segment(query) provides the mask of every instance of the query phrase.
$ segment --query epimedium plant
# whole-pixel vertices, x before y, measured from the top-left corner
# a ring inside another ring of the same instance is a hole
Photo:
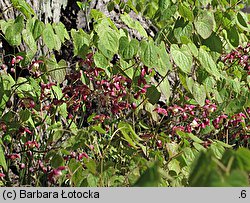
[[[15,107],[6,103],[5,109],[11,110],[5,113],[1,122],[1,128],[4,132],[3,141],[4,146],[22,146],[23,150],[8,153],[7,160],[12,160],[9,164],[10,168],[16,167],[20,171],[26,171],[24,176],[17,174],[24,181],[32,181],[28,184],[59,184],[64,184],[70,180],[72,185],[78,186],[113,185],[125,185],[130,184],[141,185],[140,181],[134,182],[141,172],[148,173],[145,164],[152,159],[158,158],[162,167],[167,167],[170,175],[162,173],[156,166],[152,166],[154,171],[164,176],[166,181],[159,181],[153,184],[179,186],[184,184],[188,185],[188,172],[190,165],[198,153],[208,147],[213,150],[217,157],[221,157],[224,149],[230,147],[222,142],[215,142],[211,139],[201,140],[191,133],[199,133],[200,129],[206,127],[206,118],[209,118],[209,114],[216,111],[216,105],[208,101],[202,109],[194,105],[176,106],[169,106],[167,110],[159,107],[153,110],[161,116],[172,116],[171,123],[164,123],[165,129],[172,129],[172,133],[159,126],[152,131],[149,123],[142,119],[137,124],[134,120],[137,129],[136,133],[128,122],[119,122],[115,117],[127,114],[124,109],[134,111],[134,103],[126,103],[124,98],[120,106],[118,100],[131,88],[131,81],[120,75],[115,76],[109,80],[102,79],[103,70],[95,67],[89,67],[83,72],[73,73],[66,76],[68,85],[61,89],[55,82],[43,83],[39,77],[32,82],[37,84],[38,90],[30,88],[32,83],[25,81],[15,90],[20,98],[17,108],[16,115],[12,112]],[[80,62],[86,65],[94,65],[92,55],[88,55],[88,59]],[[83,75],[90,81],[95,88],[91,88],[82,82]],[[205,117],[205,123],[199,123],[198,112]],[[27,95],[27,91],[31,96],[37,94],[38,101],[34,101],[35,96],[22,98],[22,94]],[[87,111],[83,107],[92,109],[85,121],[82,112],[86,115]],[[12,82],[13,87],[15,82],[10,75],[1,75]],[[109,174],[118,173],[114,180],[109,180]],[[125,173],[121,175],[122,167],[129,167]],[[22,138],[20,144],[14,142],[19,141],[13,134]],[[110,129],[116,127],[112,123],[118,123],[118,130]],[[119,130],[123,138],[115,137]],[[132,154],[139,156],[141,158],[131,159]],[[92,107],[99,104],[91,99],[101,101],[98,107]],[[115,168],[111,167],[114,163],[120,163]],[[118,148],[121,143],[124,149]],[[184,121],[186,122],[183,126],[179,125]],[[131,97],[138,97],[135,93]],[[107,153],[112,157],[105,157]],[[34,176],[26,179],[30,174]],[[22,185],[28,183],[20,181]],[[163,131],[158,133],[157,128]],[[137,168],[139,162],[141,169]],[[140,96],[144,95],[139,90]],[[212,123],[215,128],[217,123]],[[108,97],[105,101],[103,96]],[[9,87],[9,92],[13,88]],[[145,185],[150,184],[146,181]]]
[[[234,1],[188,1],[145,1],[112,1],[107,5],[110,12],[116,5],[121,10],[120,19],[129,28],[139,32],[140,38],[132,38],[127,29],[119,29],[115,23],[98,10],[92,9],[90,16],[94,20],[93,29],[87,33],[81,29],[77,30],[73,29],[68,32],[63,24],[45,24],[37,19],[28,4],[23,1],[11,2],[22,12],[16,19],[7,21],[0,20],[1,30],[5,39],[10,45],[18,48],[23,40],[28,49],[15,54],[9,62],[4,61],[1,68],[0,112],[2,116],[0,122],[1,135],[0,160],[2,185],[67,186],[197,186],[195,173],[207,163],[211,163],[211,170],[206,172],[208,177],[204,185],[222,186],[223,181],[227,180],[227,186],[247,185],[248,181],[246,175],[249,171],[249,163],[243,157],[249,157],[249,151],[240,149],[236,152],[227,152],[229,148],[249,147],[249,71],[248,16],[240,11],[242,4]],[[54,58],[53,51],[59,51],[66,40],[71,40],[74,46],[74,57],[78,57],[77,63],[70,66],[72,70],[68,71],[66,61]],[[139,21],[131,18],[130,12],[141,14],[150,19],[159,32],[154,36],[149,35]],[[246,171],[237,184],[229,178],[231,173],[236,176],[237,169]],[[18,68],[30,72],[28,78],[18,75]],[[45,46],[49,51],[42,56],[36,56],[40,48]],[[211,183],[210,176],[214,170],[220,171],[214,175],[218,178],[216,183]],[[245,168],[238,162],[229,161],[229,155],[247,164]],[[144,3],[147,7],[140,7]]]

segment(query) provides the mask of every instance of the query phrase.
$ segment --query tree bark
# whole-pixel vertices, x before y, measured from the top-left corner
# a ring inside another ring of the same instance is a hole
[[[61,21],[69,32],[72,28],[77,29],[83,28],[82,29],[88,32],[91,30],[90,25],[93,19],[89,19],[91,10],[96,9],[103,13],[113,21],[118,28],[123,28],[127,29],[130,35],[140,40],[142,38],[137,31],[129,28],[120,20],[120,15],[123,11],[116,5],[117,8],[109,12],[106,5],[110,0],[93,0],[88,4],[88,8],[86,11],[80,10],[77,4],[77,0],[25,0],[33,9],[39,19],[45,23],[55,23]],[[0,19],[8,20],[11,19],[15,19],[20,13],[17,9],[13,8],[10,0],[0,0]],[[150,21],[145,19],[141,16],[136,14],[136,13],[132,11],[128,14],[135,20],[138,20],[145,29],[150,37],[154,37],[157,31],[152,25]],[[68,62],[72,62],[73,51],[73,47],[71,42],[67,42],[66,46],[63,46],[61,52],[56,54],[59,58],[63,58],[66,60],[71,60]],[[21,44],[21,45],[18,51],[25,51],[26,49],[25,44]],[[41,55],[48,52],[48,50],[39,50],[37,55]],[[12,47],[7,48],[8,44],[6,43],[2,43],[4,44],[3,48],[6,50]],[[89,0],[82,0],[83,4]],[[1,34],[0,39],[1,41]]]

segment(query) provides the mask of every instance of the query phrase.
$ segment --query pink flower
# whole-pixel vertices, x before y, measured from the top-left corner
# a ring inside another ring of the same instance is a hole
[[[12,160],[19,159],[21,158],[19,154],[9,154],[7,157]]]
[[[250,108],[248,108],[247,111],[248,114],[250,114]]]
[[[21,56],[17,56],[16,59],[16,63],[19,63],[22,59],[23,61],[23,57]]]
[[[35,141],[27,141],[25,144],[25,146],[28,146],[30,148],[35,148],[33,147],[39,148],[39,146],[37,142]]]
[[[185,105],[184,108],[184,110],[188,111],[186,110],[191,111],[197,106],[193,105]]]
[[[220,118],[218,117],[212,121],[213,124],[216,129],[220,128],[219,127]]]
[[[12,57],[11,64],[13,67],[16,62],[16,58],[14,57],[13,59]]]
[[[196,121],[200,121],[199,120],[195,118],[190,125],[193,129],[199,127],[199,123]]]
[[[183,112],[184,110],[184,109],[177,105],[175,105],[170,107],[169,106],[169,110],[170,110],[175,114],[179,112],[179,111]]]
[[[59,170],[55,169],[54,171],[53,169],[53,175],[56,176],[61,176],[62,174],[61,170]]]
[[[188,117],[187,113],[184,112],[182,116],[182,117],[184,121],[188,119]]]
[[[146,74],[146,70],[143,68],[141,72],[141,77],[143,78]]]
[[[224,114],[223,114],[219,116],[219,119],[220,121],[224,119],[228,118],[228,116]]]
[[[3,177],[5,177],[5,174],[1,173],[0,174],[0,178]]]
[[[208,104],[210,105],[205,105],[203,108],[207,110],[208,113],[211,113],[215,111],[217,107],[215,104]]]
[[[219,116],[211,122],[213,123],[213,124],[216,129],[220,128],[219,127],[219,123],[220,125],[222,123],[224,119],[228,118],[228,116],[224,114],[223,114]]]
[[[26,133],[31,134],[33,133],[29,130],[30,129],[26,127],[24,130],[24,132],[28,132]]]
[[[162,141],[161,140],[157,140],[156,144],[158,148],[162,148]]]
[[[89,147],[92,151],[94,149],[94,145],[90,144]]]
[[[101,115],[96,115],[93,119],[93,120],[97,120],[101,122],[104,122],[104,120],[109,118],[110,117],[103,114],[99,114]]]
[[[203,123],[201,123],[201,128],[205,128],[205,127],[210,125],[210,122],[208,118],[207,117]]]
[[[20,169],[24,169],[25,168],[25,164],[23,163],[20,164]]]
[[[201,128],[205,129],[204,128],[207,126],[203,123],[201,123]]]
[[[137,106],[136,103],[132,103],[131,106],[132,109],[136,109]]]
[[[114,85],[117,90],[120,90],[121,88],[119,82],[115,82]]]
[[[64,166],[60,166],[56,169],[58,170],[62,170],[61,171],[66,169],[66,167]]]
[[[158,107],[153,110],[160,114],[162,114],[166,116],[168,116],[167,110],[159,107]]]
[[[78,156],[78,160],[80,160],[84,158],[85,156],[85,158],[89,158],[90,157],[86,154],[88,153],[82,152],[84,153],[80,153]]]
[[[48,176],[49,181],[51,182],[55,182],[56,179],[54,178],[61,176],[62,174],[62,170],[65,170],[67,168],[65,166],[61,166],[56,169],[53,169]]]
[[[211,103],[211,101],[207,99],[206,98],[205,102],[207,105]],[[227,55],[226,58],[228,57]]]
[[[241,112],[237,114],[236,117],[239,118],[246,118],[246,115],[243,113]]]
[[[145,84],[141,90],[141,93],[144,94],[146,93],[148,87],[149,89],[150,85]]]
[[[192,131],[192,129],[190,125],[187,125],[186,128],[186,132],[191,133]]]

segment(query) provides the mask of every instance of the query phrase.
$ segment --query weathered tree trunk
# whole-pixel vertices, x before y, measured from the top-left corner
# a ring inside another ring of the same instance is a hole
[[[120,11],[119,7],[114,11],[108,12],[106,5],[110,0],[92,0],[89,4],[86,11],[80,10],[77,4],[77,0],[26,0],[34,10],[39,20],[43,21],[45,23],[59,22],[60,20],[64,25],[69,32],[72,28],[77,29],[81,28],[86,31],[90,31],[90,25],[91,19],[89,19],[91,9],[96,9],[102,12],[114,22],[118,28],[123,28],[127,29],[131,36],[141,39],[140,35],[137,31],[130,29],[122,22],[119,17],[122,11]],[[13,8],[10,0],[0,0],[0,19],[8,20],[9,19],[15,19],[20,13],[17,9]],[[154,37],[157,31],[156,29],[152,29],[151,23],[140,16],[131,11],[130,16],[134,19],[138,20],[142,25],[151,37]],[[71,63],[72,58],[73,54],[73,47],[71,42],[67,42],[67,44],[61,48],[61,52],[56,54],[59,58],[63,58]],[[44,46],[43,50],[40,49],[37,54],[38,56],[49,52]],[[18,51],[25,51],[26,49],[25,44],[21,44]],[[8,44],[4,42],[4,49],[11,49],[11,47],[7,48]],[[83,3],[88,0],[82,0]],[[122,0],[125,2],[127,0]],[[1,41],[1,34],[0,39]]]
[[[39,19],[44,19],[44,21],[45,23],[51,20],[54,22],[59,22],[60,18],[61,10],[62,7],[64,10],[67,5],[68,0],[26,0],[27,4],[28,2],[34,10]],[[11,5],[11,1],[9,0],[0,0],[0,10],[2,14],[2,18],[6,20],[9,19],[13,19],[16,15],[18,13]]]

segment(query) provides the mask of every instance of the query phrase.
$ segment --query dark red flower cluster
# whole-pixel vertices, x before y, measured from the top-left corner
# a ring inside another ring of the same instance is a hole
[[[210,126],[211,130],[208,132],[210,133],[208,137],[210,138],[214,135],[219,135],[224,133],[226,128],[230,138],[229,140],[231,144],[235,143],[234,138],[238,136],[240,141],[249,142],[248,140],[250,137],[250,131],[249,118],[250,112],[249,107],[246,111],[248,116],[242,112],[231,116],[225,114],[221,114],[215,117],[216,113],[217,105],[208,100],[207,99],[205,105],[202,107],[190,104],[184,104],[183,106],[175,104],[175,105],[164,108],[158,107],[154,110],[160,115],[165,117],[164,122],[163,122],[166,127],[164,131],[168,134],[172,136],[172,138],[179,138],[177,131],[180,131],[188,133],[192,133],[198,136],[200,131],[205,128]]]
[[[222,57],[223,62],[230,66],[231,65],[237,63],[243,67],[248,73],[249,76],[250,74],[250,58],[249,54],[250,50],[250,43],[248,43],[246,47],[242,47],[241,45],[235,50],[234,50],[228,54],[226,56]]]

